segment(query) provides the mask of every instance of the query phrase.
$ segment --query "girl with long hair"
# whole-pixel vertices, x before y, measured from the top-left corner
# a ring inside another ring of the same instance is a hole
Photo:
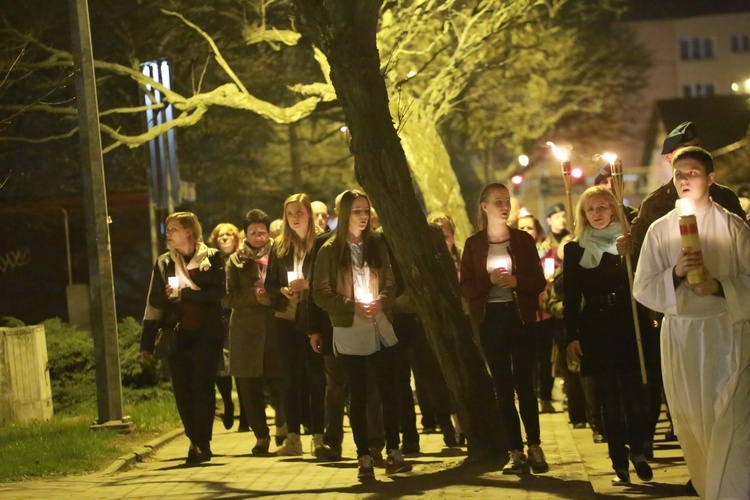
[[[341,358],[346,371],[351,393],[350,421],[358,455],[358,479],[363,480],[374,478],[373,460],[369,446],[367,422],[368,370],[372,370],[381,398],[387,451],[386,474],[411,471],[411,465],[406,463],[399,448],[399,409],[395,375],[396,365],[394,345],[398,342],[392,326],[392,302],[395,297],[395,281],[386,246],[381,235],[372,231],[370,222],[370,205],[368,197],[360,191],[350,190],[342,194],[339,207],[339,222],[334,236],[322,246],[316,259],[313,292],[314,300],[329,316],[334,329],[333,346],[335,354]]]
[[[313,245],[317,234],[310,199],[305,193],[290,195],[284,202],[282,234],[276,239],[274,251],[270,252],[270,257],[265,285],[275,311],[276,336],[284,383],[284,405],[287,424],[287,437],[276,453],[283,456],[299,456],[303,454],[300,433],[303,423],[303,405],[309,405],[310,423],[313,435],[312,446],[315,456],[321,458],[329,455],[329,451],[323,443],[325,402],[325,378],[323,358],[314,352],[308,338],[307,303],[309,295]],[[303,398],[303,384],[306,377],[309,389],[309,398]]]
[[[510,460],[503,470],[503,474],[520,474],[529,472],[529,467],[537,473],[547,472],[548,466],[540,444],[539,411],[533,382],[535,346],[532,328],[537,316],[539,295],[546,285],[534,239],[528,233],[509,227],[508,222],[511,212],[511,198],[509,190],[503,184],[493,183],[486,186],[481,193],[477,218],[479,231],[467,239],[461,264],[460,282],[462,295],[469,301],[470,318],[474,327],[478,329],[481,345],[491,372],[501,416],[508,435]],[[518,412],[515,405],[516,393],[519,401],[520,414],[527,435],[528,459],[525,453]]]

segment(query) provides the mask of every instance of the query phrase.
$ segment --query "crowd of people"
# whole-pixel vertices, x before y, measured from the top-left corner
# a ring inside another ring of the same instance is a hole
[[[432,213],[428,217],[440,246],[453,258],[467,315],[490,375],[509,448],[504,474],[546,473],[549,469],[540,438],[540,414],[557,412],[551,398],[555,377],[563,377],[570,425],[591,428],[595,443],[606,443],[616,485],[631,485],[630,464],[640,480],[651,481],[654,435],[662,404],[667,403],[671,436],[679,439],[692,480],[688,485],[704,498],[750,498],[750,232],[746,216],[734,192],[716,183],[713,160],[699,145],[695,126],[687,121],[676,128],[665,141],[662,153],[673,166],[673,179],[644,199],[639,210],[622,206],[613,192],[610,166],[604,166],[575,206],[572,229],[567,227],[567,206],[558,203],[547,209],[547,233],[538,218],[528,212],[514,213],[509,188],[495,182],[484,187],[478,203],[477,230],[461,247],[455,240],[455,225],[448,214]],[[271,430],[266,421],[267,401],[274,409],[277,456],[303,456],[302,434],[311,434],[310,453],[320,460],[340,460],[346,407],[357,452],[359,480],[374,478],[374,464],[384,461],[387,475],[408,471],[413,467],[404,457],[420,451],[411,379],[413,374],[424,429],[441,430],[446,447],[467,444],[452,399],[413,302],[413,293],[404,284],[386,231],[379,227],[367,194],[349,189],[337,196],[333,219],[326,204],[299,193],[286,198],[279,224],[258,208],[246,213],[241,229],[229,223],[218,224],[205,245],[199,220],[192,212],[177,212],[166,218],[168,249],[154,265],[144,318],[140,352],[150,360],[161,329],[177,330],[177,348],[167,356],[177,407],[190,443],[186,463],[197,464],[210,460],[216,385],[224,401],[224,427],[233,426],[232,376],[237,386],[241,425],[255,433],[254,455],[270,455]],[[701,248],[683,245],[681,234],[688,231],[674,204],[679,199],[693,204]],[[629,274],[628,258],[636,271]]]

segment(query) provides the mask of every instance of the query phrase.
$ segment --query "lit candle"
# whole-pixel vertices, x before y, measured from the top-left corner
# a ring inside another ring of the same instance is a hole
[[[488,269],[487,269],[490,274],[495,270],[499,268],[502,268],[510,271],[510,259],[507,257],[496,257],[488,262]]]
[[[298,279],[298,273],[295,271],[287,271],[287,275],[288,283],[289,284],[294,281]]]
[[[553,277],[555,269],[555,259],[550,257],[544,259],[543,267],[545,276],[548,280]]]
[[[172,290],[170,297],[175,298],[179,297],[179,279],[175,276],[171,276],[169,277],[168,278],[168,283]]]
[[[701,246],[697,226],[697,220],[695,214],[695,204],[692,200],[686,199],[679,199],[675,204],[679,214],[679,224],[682,248],[691,248],[693,252],[697,252],[699,257],[702,259]],[[699,269],[691,270],[687,272],[687,281],[691,284],[700,284],[705,281],[705,277],[703,267]]]
[[[373,294],[368,290],[362,287],[355,287],[355,300],[359,302],[366,303],[370,303],[374,301]]]

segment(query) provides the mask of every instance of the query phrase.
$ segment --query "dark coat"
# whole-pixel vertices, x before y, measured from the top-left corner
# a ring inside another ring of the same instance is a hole
[[[285,256],[279,257],[275,247],[270,254],[268,269],[265,284],[265,288],[272,300],[272,308],[277,311],[284,311],[287,307],[289,301],[281,292],[281,288],[288,286],[288,282],[287,271],[294,271],[294,247],[292,246]],[[299,302],[295,312],[295,323],[298,330],[306,335],[309,334],[309,327],[307,317],[307,303],[310,297],[309,290],[305,290],[300,293]],[[303,262],[302,271],[303,277],[310,282],[310,288],[312,288],[312,250],[306,254]]]
[[[581,375],[592,375],[607,371],[623,372],[638,368],[638,358],[631,304],[630,293],[626,267],[619,256],[605,252],[598,267],[591,269],[585,269],[579,264],[584,251],[576,240],[565,244],[564,253],[563,278],[563,306],[566,335],[566,345],[576,340],[580,341],[582,353]]]
[[[514,301],[516,305],[520,323],[535,323],[539,306],[539,294],[545,289],[546,281],[533,237],[527,233],[511,227],[509,251],[512,261],[512,274],[517,278],[517,286],[513,290]],[[468,238],[465,245],[461,263],[460,280],[461,293],[468,300],[470,317],[475,328],[479,326],[484,318],[487,298],[492,287],[486,264],[489,248],[487,232],[483,230]]]
[[[268,378],[281,377],[275,334],[274,310],[259,302],[256,293],[256,288],[259,278],[259,264],[253,260],[241,258],[236,252],[228,260],[226,265],[227,289],[224,305],[232,310],[229,326],[229,345],[230,359],[229,374],[236,377],[263,377]]]
[[[172,327],[180,321],[180,303],[193,303],[198,305],[205,328],[210,334],[222,338],[224,329],[223,312],[221,303],[225,293],[225,277],[224,260],[220,251],[212,248],[207,250],[211,267],[205,271],[199,270],[192,275],[192,280],[201,290],[195,290],[184,288],[180,290],[180,302],[168,298],[165,293],[167,277],[175,275],[175,264],[168,252],[159,256],[153,268],[149,292],[147,308],[153,308],[159,312],[160,319],[144,319],[140,345],[141,351],[153,352],[156,335],[159,328],[164,327]]]
[[[307,304],[308,310],[309,334],[317,333],[323,335],[323,341],[322,348],[323,354],[333,356],[333,328],[328,314],[315,303],[314,300],[308,300]],[[315,260],[321,247],[333,236],[334,231],[329,231],[317,236],[313,250],[313,264],[311,268],[311,286],[314,287],[315,267]],[[314,290],[310,291],[314,294]]]

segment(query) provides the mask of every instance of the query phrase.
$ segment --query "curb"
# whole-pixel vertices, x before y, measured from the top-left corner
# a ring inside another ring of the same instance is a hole
[[[119,457],[111,464],[107,468],[102,471],[102,474],[111,474],[124,469],[138,462],[141,462],[155,450],[174,439],[184,434],[184,429],[175,429],[150,441],[137,450],[130,452]]]

